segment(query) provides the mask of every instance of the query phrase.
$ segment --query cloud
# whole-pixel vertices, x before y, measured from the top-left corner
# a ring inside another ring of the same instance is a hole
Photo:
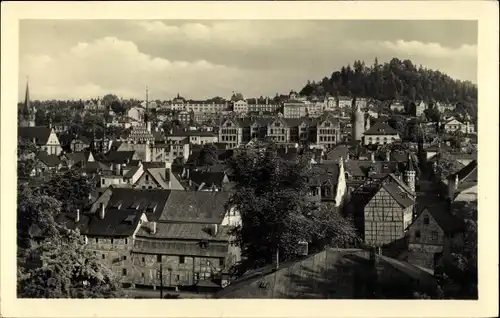
[[[165,99],[170,98],[179,92],[189,93],[189,97],[212,97],[218,94],[225,96],[229,95],[232,90],[237,90],[258,83],[265,83],[267,79],[272,82],[276,81],[283,73],[270,72],[264,73],[248,70],[233,68],[203,60],[187,61],[178,60],[174,61],[142,53],[132,41],[124,41],[114,37],[106,37],[92,42],[80,42],[65,52],[61,52],[55,56],[51,57],[44,55],[26,55],[21,58],[21,74],[30,75],[30,82],[33,98],[38,99],[50,99],[54,98],[69,99],[88,98],[113,93],[126,97],[139,97],[144,95],[144,87],[149,86],[153,98]],[[260,89],[254,90],[246,90],[257,94]],[[24,85],[22,76],[19,85]]]
[[[462,39],[462,32],[452,39],[447,31],[434,25],[436,33],[418,27],[422,23],[393,22],[317,21],[206,20],[196,21],[179,20],[165,21],[99,21],[67,22],[27,22],[20,27],[20,65],[19,98],[23,96],[25,76],[30,75],[33,98],[43,99],[62,98],[83,98],[110,93],[139,98],[144,95],[144,87],[149,85],[152,98],[167,99],[179,93],[193,99],[230,95],[233,90],[240,91],[247,96],[273,95],[294,89],[299,91],[307,80],[319,80],[355,60],[364,60],[369,66],[377,56],[380,62],[387,62],[394,57],[413,60],[414,64],[440,70],[455,78],[476,81],[477,48],[471,35]],[[470,26],[442,24],[460,30],[469,30]]]

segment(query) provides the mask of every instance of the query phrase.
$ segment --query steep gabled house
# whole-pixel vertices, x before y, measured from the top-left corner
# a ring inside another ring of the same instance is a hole
[[[83,167],[89,162],[94,162],[95,160],[93,154],[89,151],[85,151],[83,152],[62,153],[59,157],[62,163],[65,167],[71,168],[71,167],[76,165],[77,166]]]
[[[268,124],[266,137],[270,138],[270,140],[274,140],[273,141],[282,143],[291,142],[290,130],[290,126],[288,122],[285,118],[279,117],[275,118],[269,125]]]
[[[340,123],[338,119],[331,116],[324,116],[317,122],[317,130],[316,143],[319,145],[323,145],[325,149],[332,149],[336,144],[340,142],[341,137],[340,136]]]
[[[407,178],[406,184],[396,176],[390,174],[380,178],[372,178],[367,180],[350,194],[350,200],[346,206],[345,212],[354,218],[355,224],[366,244],[374,246],[382,246],[396,242],[405,237],[406,230],[411,223],[413,218],[416,195],[411,185],[411,178]]]
[[[312,177],[309,181],[310,192],[310,196],[312,200],[317,202],[321,201],[326,202],[330,202],[337,207],[342,207],[346,201],[347,190],[344,167],[344,162],[341,157],[337,164],[332,164],[326,165],[324,164],[312,165]]]
[[[448,204],[444,203],[425,207],[419,214],[409,227],[408,232],[409,236],[408,257],[408,262],[418,266],[434,270],[438,257],[441,256],[447,247],[455,247],[463,245],[463,241],[464,221],[453,215],[452,215]]]
[[[386,123],[381,121],[380,120],[363,133],[363,145],[378,144],[389,144],[397,142],[401,139],[399,135],[398,131],[393,128]]]
[[[70,143],[70,148],[72,152],[81,152],[87,150],[91,145],[91,140],[84,136],[76,136]]]
[[[244,133],[245,125],[244,121],[238,119],[232,118],[228,118],[224,120],[219,128],[219,143],[223,143],[227,144],[231,148],[236,148],[245,141],[243,137]]]
[[[42,126],[31,126],[29,127],[18,127],[18,138],[34,143],[39,149],[45,151],[51,155],[59,155],[62,150],[59,140],[54,130],[48,127]]]
[[[62,168],[61,160],[57,156],[53,154],[49,154],[44,151],[39,151],[36,156],[36,163],[31,175],[44,176],[49,175],[58,171]]]

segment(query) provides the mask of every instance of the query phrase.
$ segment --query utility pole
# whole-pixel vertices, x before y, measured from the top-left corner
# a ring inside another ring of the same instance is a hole
[[[160,262],[160,298],[163,299],[163,271],[162,262]]]

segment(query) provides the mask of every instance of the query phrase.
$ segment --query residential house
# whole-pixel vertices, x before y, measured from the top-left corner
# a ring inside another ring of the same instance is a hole
[[[364,132],[363,143],[364,145],[377,144],[389,144],[394,143],[400,140],[399,132],[384,122],[377,122],[367,130]]]
[[[325,100],[325,111],[332,111],[336,109],[337,109],[337,100],[332,96],[328,96]]]
[[[243,114],[247,113],[249,108],[248,103],[247,101],[243,99],[241,99],[233,101],[233,111],[238,114]]]
[[[59,157],[63,166],[70,168],[74,166],[78,166],[83,167],[89,162],[91,162],[95,161],[93,154],[89,151],[81,151],[83,152],[62,153]]]
[[[391,174],[379,179],[373,178],[368,180],[354,191],[350,194],[350,200],[346,207],[346,212],[354,218],[355,224],[365,243],[371,246],[384,246],[392,243],[396,243],[404,238],[408,227],[412,221],[416,197],[414,190],[414,179],[407,179],[407,184],[399,178]]]
[[[90,148],[91,144],[91,142],[87,137],[83,136],[75,136],[71,142],[70,144],[70,148],[72,152],[81,152]]]
[[[450,133],[456,132],[459,131],[463,133],[464,134],[471,134],[475,132],[475,127],[473,123],[467,122],[464,123],[460,121],[455,118],[451,118],[443,124],[443,128],[445,132]]]
[[[455,110],[455,105],[448,103],[444,103],[436,102],[434,106],[435,108],[439,110],[440,113],[444,113],[448,111],[452,111]]]
[[[338,108],[351,108],[353,105],[353,100],[351,97],[345,96],[339,96],[337,99]]]
[[[355,100],[355,106],[362,110],[367,110],[367,100],[366,98],[356,97]]]
[[[130,120],[137,122],[143,122],[144,120],[145,110],[143,107],[135,106],[136,107],[131,107],[127,112],[127,117],[131,119]]]
[[[88,248],[93,251],[110,268],[121,277],[124,283],[132,286],[165,287],[178,287],[213,286],[219,289],[227,284],[227,271],[240,257],[239,249],[232,244],[232,238],[229,232],[231,228],[241,222],[237,210],[224,208],[229,195],[224,192],[184,191],[168,190],[147,190],[108,188],[93,204],[89,213],[65,217],[68,225],[81,228],[81,232],[87,239]]]
[[[278,117],[268,125],[266,137],[267,137],[276,142],[291,142],[291,135],[290,126],[286,119]]]
[[[210,169],[200,169],[196,168],[194,169],[185,169],[182,175],[182,181],[186,189],[194,191],[225,191],[230,181],[226,172],[224,171],[210,171]]]
[[[212,132],[202,131],[196,130],[198,131],[179,131],[170,133],[166,135],[166,141],[177,141],[186,138],[188,138],[190,144],[197,145],[209,144],[218,142],[218,135]]]
[[[321,201],[326,202],[331,202],[335,207],[339,208],[343,206],[347,197],[347,189],[343,158],[340,158],[337,164],[317,164],[312,166],[312,177],[309,181],[310,192],[310,196],[312,200],[317,202]]]
[[[408,250],[408,262],[421,267],[434,270],[436,257],[445,251],[445,246],[459,246],[463,244],[463,239],[464,221],[453,215],[452,215],[448,204],[437,204],[426,207],[421,211],[409,227],[408,232],[409,241]]]
[[[240,119],[232,118],[226,118],[222,123],[219,129],[219,142],[227,144],[231,148],[235,148],[242,144],[244,141],[243,137],[244,131],[246,127],[246,122]]]
[[[61,145],[57,136],[54,130],[48,127],[42,126],[34,126],[30,127],[18,127],[18,138],[28,141],[32,142],[41,150],[46,151],[50,155],[58,155],[61,153],[62,149]]]
[[[405,107],[403,102],[398,100],[395,100],[391,102],[389,107],[391,111],[403,112],[405,111]]]
[[[283,117],[286,118],[299,118],[304,117],[309,114],[308,113],[308,107],[309,105],[302,101],[294,100],[290,100],[286,102],[285,102],[283,106]]]
[[[269,98],[266,97],[265,99],[249,99],[247,100],[248,106],[248,113],[253,112],[260,113],[260,112],[267,113],[265,112],[275,113],[278,109],[281,106],[277,103],[274,103],[272,100],[270,103]]]
[[[332,149],[336,144],[340,142],[340,123],[338,119],[330,116],[325,116],[317,121],[317,129],[316,144],[321,145],[326,149]]]
[[[44,176],[49,175],[58,171],[62,168],[61,160],[57,156],[53,154],[49,154],[45,151],[39,151],[36,156],[36,163],[31,174],[33,176]]]

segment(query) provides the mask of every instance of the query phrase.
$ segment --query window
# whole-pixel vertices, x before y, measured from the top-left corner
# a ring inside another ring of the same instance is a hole
[[[145,263],[145,257],[142,257],[142,262]]]
[[[179,281],[180,279],[180,275],[176,275],[176,280]]]
[[[438,232],[436,231],[432,231],[431,234],[432,241],[437,241],[438,239]]]
[[[223,267],[224,265],[224,260],[225,262],[224,258],[220,258],[219,261],[219,266]]]
[[[427,225],[429,224],[429,218],[430,217],[426,216],[424,218],[424,224]]]
[[[200,242],[200,246],[202,249],[206,249],[208,245],[208,242],[206,241],[202,241]]]
[[[129,244],[128,243],[128,239],[126,237],[125,241],[125,245]]]
[[[122,260],[125,260],[123,261],[127,260],[127,256],[123,255],[125,256],[122,256]]]
[[[145,277],[145,273],[141,273],[141,277],[144,278]]]
[[[194,273],[194,280],[197,280],[195,281],[199,280],[199,273]]]
[[[127,274],[127,269],[123,268],[122,271],[122,276],[126,276]]]
[[[114,244],[114,240],[112,239],[110,239],[111,244]]]
[[[95,238],[95,243],[98,243],[99,241],[99,239],[97,238]]]
[[[179,258],[179,262],[180,264],[184,264],[185,262],[185,257],[184,256],[180,256]]]
[[[162,255],[157,255],[157,262],[162,262]]]
[[[149,175],[146,174],[145,179],[147,181],[149,181]]]
[[[105,259],[105,254],[102,254],[102,259]]]
[[[419,230],[418,229],[415,233],[415,237],[416,239],[420,239],[421,234]]]

